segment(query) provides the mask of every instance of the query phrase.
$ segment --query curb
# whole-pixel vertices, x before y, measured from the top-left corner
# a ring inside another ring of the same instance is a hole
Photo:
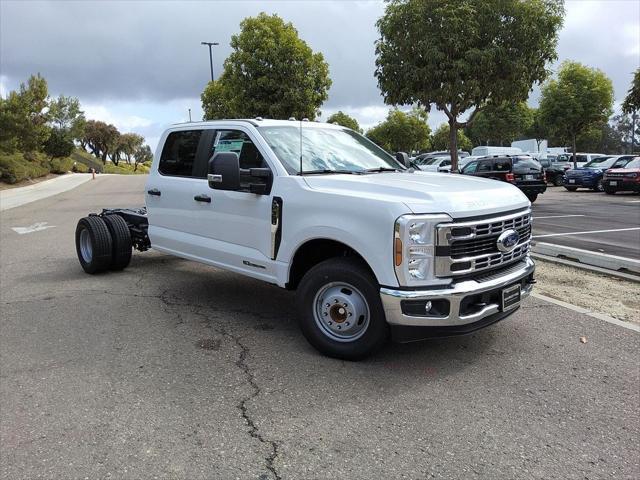
[[[640,325],[626,321],[620,320],[610,316],[592,311],[551,297],[533,292],[530,296],[577,312],[624,328],[640,333]]]
[[[602,268],[609,271],[604,273],[619,272],[625,274],[625,279],[630,274],[639,275],[638,279],[640,282],[640,260],[594,252],[580,249],[542,242],[535,242],[532,246],[532,252],[547,257],[551,260],[558,259],[569,261],[576,263]]]

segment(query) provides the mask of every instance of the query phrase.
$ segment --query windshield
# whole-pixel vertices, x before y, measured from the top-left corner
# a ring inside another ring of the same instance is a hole
[[[288,126],[259,127],[260,132],[278,158],[290,174],[300,173],[300,154],[302,146],[302,173],[346,173],[361,172],[374,169],[405,169],[393,157],[362,135],[347,129]]]
[[[636,157],[623,168],[627,169],[640,169],[640,157]]]
[[[416,159],[415,163],[419,165],[425,166],[426,165],[430,165],[441,159],[441,157],[422,157],[424,158],[420,158]]]
[[[617,158],[607,157],[599,157],[584,165],[585,168],[608,168],[612,166],[616,162]]]
[[[513,172],[521,172],[535,170],[541,170],[542,166],[537,161],[530,157],[513,157]]]
[[[597,157],[586,164],[584,165],[586,168],[591,167],[599,167],[604,165],[606,160],[611,159],[611,157]]]

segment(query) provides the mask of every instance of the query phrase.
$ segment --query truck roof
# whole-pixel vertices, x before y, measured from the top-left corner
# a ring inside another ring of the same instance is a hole
[[[301,122],[296,119],[285,120],[265,119],[259,117],[251,119],[227,119],[177,123],[170,126],[175,127],[193,126],[198,127],[209,126],[214,127],[217,125],[223,124],[227,125],[230,123],[247,123],[256,127],[273,126],[299,126]],[[306,120],[301,121],[306,129],[310,127],[316,128],[320,127],[327,128],[346,128],[336,124],[321,122],[314,122]]]

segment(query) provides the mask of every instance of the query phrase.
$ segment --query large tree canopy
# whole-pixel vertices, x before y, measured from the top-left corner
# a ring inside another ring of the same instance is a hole
[[[612,82],[602,71],[585,66],[577,62],[571,62],[567,61],[562,64],[558,72],[557,79],[552,79],[543,86],[539,108],[540,119],[554,137],[563,141],[571,142],[573,148],[575,165],[576,138],[590,129],[601,125],[607,121],[612,112],[614,97]]]
[[[430,144],[429,141],[430,129],[427,123],[427,118],[426,113],[422,110],[415,109],[408,113],[396,109],[389,110],[386,120],[367,131],[366,136],[381,147],[386,150],[393,153],[401,151],[409,153],[416,152],[429,148]]]
[[[466,132],[472,141],[476,144],[507,146],[513,141],[524,136],[531,128],[533,121],[533,111],[525,102],[509,103],[505,102],[500,104],[490,104],[477,115],[475,120]]]
[[[378,22],[380,37],[376,45],[376,76],[386,103],[394,105],[418,104],[427,109],[433,104],[447,115],[450,128],[453,170],[457,170],[457,130],[466,126],[473,121],[477,112],[489,103],[500,104],[506,101],[525,101],[533,85],[544,80],[547,75],[546,64],[556,58],[557,33],[562,24],[564,5],[562,0],[390,0],[384,15]],[[460,121],[460,116],[472,109],[467,121]]]
[[[631,86],[625,99],[622,106],[623,112],[628,114],[632,114],[640,110],[640,67],[635,71],[633,80]]]
[[[436,130],[431,137],[431,145],[434,150],[450,150],[450,126],[446,123],[442,123]],[[473,146],[471,140],[466,136],[462,130],[457,130],[457,143],[458,149],[469,152]]]
[[[258,116],[281,119],[292,117],[314,119],[319,113],[319,108],[327,98],[331,83],[328,66],[321,53],[316,53],[301,39],[291,23],[286,23],[278,16],[261,13],[256,17],[248,17],[242,21],[240,33],[231,37],[232,54],[225,60],[223,73],[217,81],[208,83],[201,97],[205,119],[230,118],[250,118]]]

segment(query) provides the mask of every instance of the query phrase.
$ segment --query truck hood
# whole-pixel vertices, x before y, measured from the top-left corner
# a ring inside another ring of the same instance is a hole
[[[365,197],[380,201],[404,203],[412,213],[445,213],[454,218],[461,218],[479,215],[488,215],[527,207],[530,203],[524,194],[516,187],[505,182],[457,174],[421,172],[414,173],[392,172],[361,175],[335,174],[303,177],[310,188],[332,194]]]

